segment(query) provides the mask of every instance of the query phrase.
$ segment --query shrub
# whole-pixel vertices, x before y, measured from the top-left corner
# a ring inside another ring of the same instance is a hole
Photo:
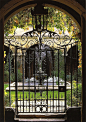
[[[8,71],[4,71],[4,82],[8,82],[9,80],[9,72]]]
[[[14,82],[15,82],[15,73],[11,73],[11,81]]]
[[[18,68],[18,72],[17,70],[18,74],[18,82],[21,82],[22,80],[22,74]],[[14,82],[15,82],[15,73],[11,73],[11,81]]]
[[[59,50],[59,77],[63,79],[64,80],[65,80],[65,76],[64,67],[64,56],[61,54],[63,54],[62,50]],[[55,51],[54,56],[55,57],[54,62],[54,67],[55,65],[54,70],[53,72],[56,77],[58,77],[58,51]]]
[[[22,80],[22,74],[18,68],[18,82],[21,82]]]
[[[8,82],[9,80],[9,64],[8,57],[6,63],[4,66],[4,82]],[[14,67],[10,66],[10,73],[11,75],[10,76],[11,82],[15,82],[15,78]],[[23,81],[22,80],[22,74],[18,68],[18,83],[19,82]],[[21,63],[17,62],[18,67],[19,69],[20,68],[20,64]],[[10,59],[10,62],[12,62],[12,56]]]
[[[4,91],[4,104],[5,106],[9,106],[9,97],[5,90]]]
[[[77,87],[77,82],[76,81],[72,81],[72,105],[75,106],[78,104],[79,105],[81,105],[81,96],[82,84],[80,84],[82,83],[78,84],[78,90]],[[70,106],[71,104],[71,91],[69,91],[71,90],[67,91],[67,105]],[[78,93],[78,94],[77,95],[77,93]]]
[[[9,96],[6,91],[5,89],[4,91],[4,106],[9,106]],[[13,99],[11,99],[11,105],[13,103]]]
[[[77,76],[78,78],[78,82],[81,83],[82,76],[81,73],[80,69],[78,67],[78,71],[79,72],[75,71],[74,72],[72,79],[77,81]],[[78,76],[77,74],[78,72]]]

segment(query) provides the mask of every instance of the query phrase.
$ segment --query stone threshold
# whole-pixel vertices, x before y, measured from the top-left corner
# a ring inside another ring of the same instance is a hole
[[[15,117],[20,118],[65,118],[66,114],[67,113],[20,113]]]
[[[56,118],[45,118],[47,119],[41,118],[36,118],[30,119],[32,118],[28,119],[20,118],[15,118],[15,122],[17,121],[18,122],[65,122],[65,119],[59,118],[60,119]]]

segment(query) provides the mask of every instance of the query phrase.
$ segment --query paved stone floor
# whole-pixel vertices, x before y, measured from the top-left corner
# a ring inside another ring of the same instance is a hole
[[[25,89],[27,92],[29,88],[31,90],[29,91],[34,91],[34,84],[31,83],[30,85],[32,86],[28,87],[28,83],[25,83],[25,85],[26,86],[22,87],[22,82],[18,82],[18,86],[17,89],[18,91],[22,91],[24,87],[24,91]],[[42,90],[47,90],[47,83],[43,86],[38,86],[38,84],[35,88],[37,92],[39,89]],[[10,87],[11,91],[15,91],[16,90],[15,87],[15,83],[14,81],[11,85],[10,83]],[[48,90],[53,90],[53,83],[51,83],[49,84],[48,82]],[[58,90],[58,84],[57,86],[55,82],[54,86],[54,90]],[[71,89],[70,84],[66,86],[66,90],[70,90]],[[6,91],[9,91],[9,87],[8,88],[7,86]],[[64,85],[63,84],[63,86],[64,86]]]

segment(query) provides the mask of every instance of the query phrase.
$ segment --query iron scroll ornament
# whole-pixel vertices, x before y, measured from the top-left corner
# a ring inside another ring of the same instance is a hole
[[[38,32],[34,30],[35,31],[30,31],[23,34],[21,38],[22,41],[24,41],[26,42],[22,45],[21,43],[22,46],[26,44],[29,44],[29,47],[35,44],[39,44],[41,39],[41,44],[44,44],[49,46],[53,48],[59,49],[72,43],[74,43],[74,39],[73,41],[72,38],[71,38],[67,35],[63,35],[61,36],[55,32],[49,31],[50,30],[45,30]],[[25,41],[25,38],[27,38],[27,41]],[[35,40],[30,39],[32,38]]]
[[[6,45],[11,45],[15,47],[16,46],[19,48],[26,48],[24,47],[28,48],[35,44],[39,44],[40,43],[39,41],[41,40],[41,44],[44,44],[50,46],[52,48],[54,48],[59,49],[75,42],[72,37],[71,37],[67,35],[59,35],[58,33],[47,30],[43,30],[39,32],[38,32],[34,30],[33,31],[29,31],[23,34],[21,37],[20,41],[18,40],[16,35],[14,32],[14,35],[10,36],[6,36],[5,34],[5,41],[4,41]]]

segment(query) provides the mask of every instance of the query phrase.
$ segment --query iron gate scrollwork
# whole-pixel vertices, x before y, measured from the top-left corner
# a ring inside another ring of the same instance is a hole
[[[52,32],[47,30],[45,30],[38,32],[33,30],[25,33],[21,36],[21,41],[19,42],[16,38],[15,36],[9,37],[10,38],[5,37],[5,44],[8,45],[15,47],[15,81],[16,101],[16,110],[17,114],[20,113],[64,113],[67,107],[66,91],[69,89],[70,91],[71,89],[71,97],[72,95],[72,84],[71,87],[67,86],[67,65],[66,61],[67,57],[67,49],[69,45],[69,49],[73,46],[77,44],[79,42],[74,40],[67,35],[59,36],[56,32]],[[18,69],[17,62],[19,57],[18,56],[19,53],[21,53],[21,61],[22,66],[21,70],[22,74],[22,81],[20,84],[18,81]],[[74,57],[72,56],[72,52],[71,50],[71,55],[69,59],[70,61],[70,67],[69,72],[71,72],[71,84],[72,82],[72,60],[70,60]],[[75,66],[77,69],[78,63],[78,57],[75,57],[77,66]],[[18,93],[19,91],[20,95],[19,97]]]

